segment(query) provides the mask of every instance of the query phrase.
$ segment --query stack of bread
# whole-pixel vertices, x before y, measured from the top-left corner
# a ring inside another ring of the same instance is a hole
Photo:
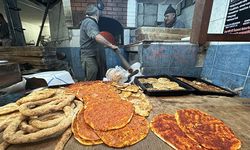
[[[35,91],[28,95],[13,103],[0,107],[0,130],[3,131],[3,138],[4,142],[0,144],[0,149],[5,149],[11,144],[18,144],[35,142],[40,141],[63,134],[62,138],[61,138],[56,146],[56,150],[62,149],[70,137],[71,135],[70,125],[75,116],[76,113],[83,107],[83,103],[81,101],[75,100],[75,95],[68,93],[63,89],[43,89]]]
[[[91,82],[86,82],[78,83],[69,87],[69,91],[77,93],[78,98],[82,100],[85,104],[84,108],[78,113],[72,124],[72,130],[74,134],[75,139],[80,143],[84,145],[94,145],[104,143],[109,146],[119,148],[127,146],[132,145],[140,141],[146,137],[149,131],[149,124],[145,117],[135,114],[133,105],[131,102],[123,100],[121,98],[116,91],[116,88],[109,83],[105,83],[101,81],[95,81]]]
[[[135,85],[125,84],[121,85],[116,83],[117,82],[112,82],[111,85],[115,87],[116,91],[122,99],[128,101],[132,103],[135,109],[135,113],[141,116],[147,117],[148,115],[149,117],[150,112],[152,109],[152,105],[147,98],[141,89],[137,88],[139,87]]]

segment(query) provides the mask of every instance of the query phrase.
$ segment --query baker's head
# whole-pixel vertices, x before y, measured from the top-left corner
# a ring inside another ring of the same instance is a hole
[[[99,17],[100,16],[100,12],[98,8],[93,4],[89,4],[91,5],[88,5],[85,13],[87,16],[94,16],[92,17],[96,16]]]
[[[172,7],[171,3],[166,10],[164,14],[165,19],[164,17],[165,24],[169,24],[173,22],[176,18],[176,10]]]

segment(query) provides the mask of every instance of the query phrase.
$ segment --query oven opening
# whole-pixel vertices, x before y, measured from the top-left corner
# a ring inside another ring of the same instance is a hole
[[[124,34],[123,31],[123,26],[116,20],[111,18],[105,17],[100,17],[99,21],[98,23],[100,32],[105,31],[110,33],[114,36],[115,40],[115,41],[117,44],[118,45],[124,45],[123,34]]]

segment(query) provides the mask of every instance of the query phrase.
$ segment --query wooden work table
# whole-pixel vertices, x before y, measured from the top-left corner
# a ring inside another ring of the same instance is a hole
[[[188,95],[190,96],[174,97],[148,97],[151,102],[153,106],[153,110],[148,118],[149,122],[155,114],[166,113],[173,114],[179,109],[192,108],[196,108],[209,114],[225,122],[234,132],[241,141],[242,143],[242,150],[246,150],[249,149],[250,145],[250,99],[245,99],[237,97],[211,96],[198,96]],[[167,150],[172,148],[170,147],[156,136],[150,131],[147,137],[142,141],[132,146],[123,149],[136,150]],[[58,138],[55,138],[44,141],[36,143],[19,145],[13,145],[8,148],[8,150],[45,150],[53,150]],[[103,144],[95,146],[84,146],[80,144],[72,137],[71,138],[64,149],[67,150],[98,150],[113,149]],[[0,142],[2,141],[0,138]]]

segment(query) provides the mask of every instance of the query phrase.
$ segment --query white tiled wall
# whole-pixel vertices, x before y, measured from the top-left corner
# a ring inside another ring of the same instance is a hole
[[[212,21],[225,18],[227,13],[229,2],[231,0],[214,0],[213,4],[213,8],[212,9],[210,21]]]
[[[225,24],[224,19],[217,19],[219,20],[210,21],[208,31],[208,33],[223,33],[224,27],[224,22]]]
[[[229,3],[230,0],[214,0],[213,5],[210,21],[209,26],[208,33],[223,33],[225,20],[226,19],[227,11]],[[192,5],[182,10],[181,14],[182,15],[178,16],[179,21],[180,20],[184,23],[187,28],[191,28],[192,27],[192,23],[194,10],[194,5]]]
[[[214,0],[213,5],[210,21],[209,26],[208,33],[223,33],[225,21],[227,13],[229,2],[231,0]]]
[[[69,29],[69,34],[71,38],[70,41],[70,47],[80,47],[80,29],[71,29],[70,31]]]
[[[124,29],[124,45],[130,44],[130,30],[128,29]]]
[[[164,14],[168,6],[169,5],[160,4],[159,3],[158,8],[157,21],[159,22],[163,22],[164,20]]]
[[[231,0],[214,0],[211,15],[209,26],[208,33],[223,33],[225,20],[226,18],[229,2]],[[192,27],[192,23],[194,10],[194,5],[192,6],[190,6],[182,10],[181,14],[182,15],[178,16],[178,19],[182,20],[187,28],[191,28]]]
[[[136,0],[128,0],[128,4],[127,17],[127,27],[136,27],[136,14],[137,14],[136,12],[137,4]]]
[[[186,8],[182,10],[181,14],[182,15],[178,16],[178,19],[182,21],[185,25],[186,28],[192,28],[192,23],[194,11],[194,5],[191,6]]]

